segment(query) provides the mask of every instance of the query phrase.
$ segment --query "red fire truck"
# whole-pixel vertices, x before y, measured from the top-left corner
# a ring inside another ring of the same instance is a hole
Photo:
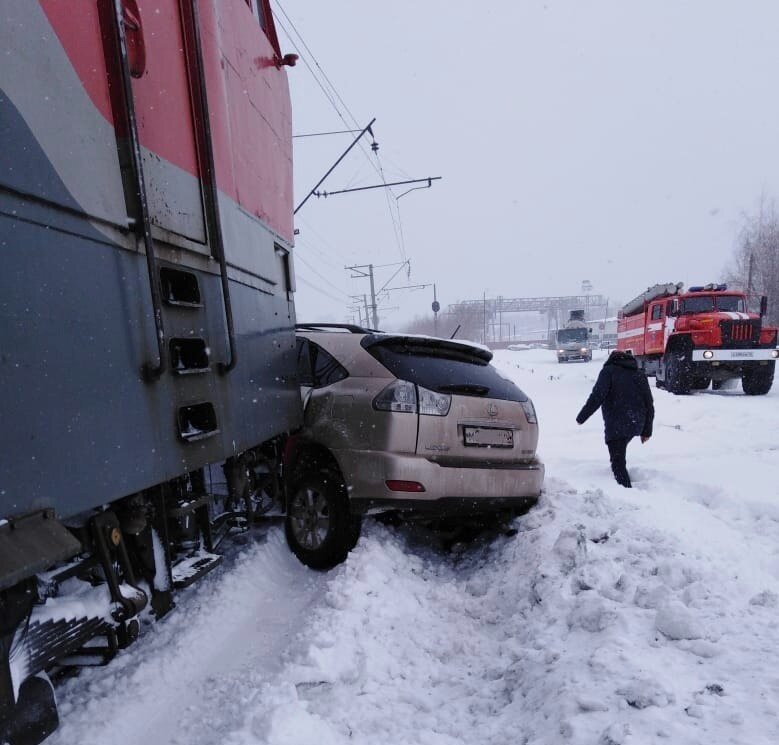
[[[625,305],[619,313],[617,349],[631,352],[647,375],[656,377],[656,385],[676,394],[705,389],[711,384],[716,389],[729,379],[741,378],[744,394],[763,395],[771,389],[777,356],[777,329],[763,324],[767,306],[767,297],[761,297],[760,314],[748,312],[746,295],[729,289],[723,283],[692,287],[684,292],[682,283],[656,284]]]

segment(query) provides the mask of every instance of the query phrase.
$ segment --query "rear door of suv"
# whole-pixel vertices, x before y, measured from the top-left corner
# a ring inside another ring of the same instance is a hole
[[[379,335],[363,339],[363,347],[398,378],[416,384],[419,418],[416,452],[421,456],[444,465],[468,467],[497,466],[529,461],[535,456],[538,434],[534,411],[528,397],[512,382],[501,376],[489,362],[492,356],[488,350],[453,341],[415,337]],[[449,407],[441,406],[440,396],[450,397]]]

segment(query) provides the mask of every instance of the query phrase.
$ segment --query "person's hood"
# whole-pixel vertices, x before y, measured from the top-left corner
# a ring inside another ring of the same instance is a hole
[[[603,366],[612,365],[631,370],[637,370],[638,368],[637,362],[633,355],[629,353],[620,351],[613,351]]]

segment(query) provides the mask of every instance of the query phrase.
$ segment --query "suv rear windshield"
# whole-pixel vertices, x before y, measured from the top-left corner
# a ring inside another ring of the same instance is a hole
[[[371,337],[366,337],[363,343],[369,353],[395,376],[436,392],[475,396],[520,402],[528,401],[528,397],[512,382],[502,377],[493,366],[476,352],[469,352],[466,347],[457,348],[441,347],[430,341],[402,339],[371,342]]]

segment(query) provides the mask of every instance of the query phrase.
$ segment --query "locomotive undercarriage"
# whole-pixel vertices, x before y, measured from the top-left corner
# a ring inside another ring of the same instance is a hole
[[[283,491],[281,487],[280,442],[275,441],[217,465],[205,467],[148,490],[124,498],[102,508],[67,520],[67,532],[74,538],[78,553],[53,567],[33,575],[0,592],[0,741],[15,745],[32,745],[43,740],[59,726],[51,679],[77,673],[81,667],[107,664],[120,650],[129,646],[140,636],[142,625],[162,617],[174,608],[174,591],[188,586],[221,564],[219,546],[228,536],[248,531],[257,519],[283,511]],[[31,518],[54,521],[52,513]]]

